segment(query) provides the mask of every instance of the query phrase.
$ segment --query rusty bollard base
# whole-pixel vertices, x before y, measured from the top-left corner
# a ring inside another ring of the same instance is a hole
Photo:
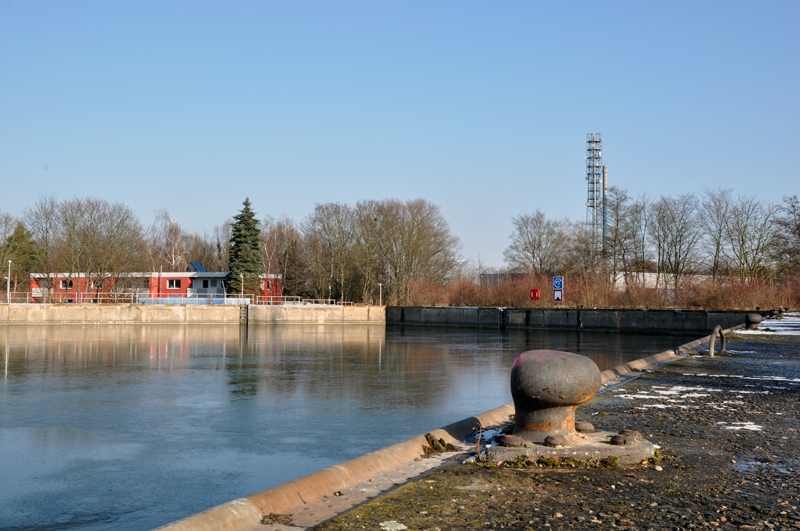
[[[578,433],[570,445],[564,446],[550,446],[543,443],[538,443],[521,440],[510,435],[505,437],[507,446],[494,446],[487,449],[487,458],[493,462],[508,461],[524,456],[534,459],[538,456],[545,457],[572,458],[586,460],[594,459],[600,460],[615,456],[621,465],[634,465],[646,460],[653,456],[655,452],[655,446],[643,438],[630,435],[622,435],[616,432],[596,431],[592,433]],[[621,445],[612,443],[615,437],[617,441],[625,440]],[[521,444],[518,446],[510,446],[513,444]]]

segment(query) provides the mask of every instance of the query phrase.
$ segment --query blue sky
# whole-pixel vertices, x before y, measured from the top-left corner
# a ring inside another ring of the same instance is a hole
[[[468,2],[69,1],[4,0],[0,8],[0,210],[18,215],[43,192],[62,198],[92,195],[129,204],[148,225],[157,209],[166,208],[190,231],[207,231],[237,212],[248,195],[258,215],[302,219],[317,203],[421,197],[439,205],[462,244],[464,257],[499,267],[512,228],[511,217],[540,209],[554,218],[585,218],[584,146],[586,132],[602,132],[610,182],[636,196],[687,193],[720,186],[775,202],[800,192],[798,134],[800,130],[800,2]]]

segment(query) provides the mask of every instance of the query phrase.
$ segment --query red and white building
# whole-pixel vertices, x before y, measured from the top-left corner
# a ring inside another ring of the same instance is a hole
[[[210,272],[203,271],[171,272],[126,273],[111,277],[106,277],[103,282],[98,282],[95,276],[87,280],[85,273],[60,273],[56,274],[34,273],[30,274],[31,302],[103,302],[123,301],[149,303],[168,302],[161,299],[170,299],[174,303],[202,302],[228,298],[226,287],[227,272]],[[250,303],[273,303],[282,298],[282,275],[261,275],[260,292],[233,296],[239,298],[250,298]]]

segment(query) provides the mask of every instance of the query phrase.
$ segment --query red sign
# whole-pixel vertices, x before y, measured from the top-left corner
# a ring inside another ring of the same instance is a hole
[[[557,290],[553,290],[553,301],[556,302],[563,302],[563,290],[559,289],[555,289]]]
[[[540,290],[538,289],[531,289],[530,293],[531,299],[532,300],[537,300],[537,302],[540,298]]]

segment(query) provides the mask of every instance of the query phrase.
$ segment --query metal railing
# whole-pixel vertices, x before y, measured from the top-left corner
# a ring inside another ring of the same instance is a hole
[[[43,293],[42,290],[35,290],[32,292],[11,292],[9,299],[11,304],[52,303],[58,304],[63,303],[79,303],[83,304],[104,303],[136,303],[136,297],[141,295],[141,292],[85,293],[68,292],[62,293]],[[6,302],[1,297],[0,302]]]
[[[73,292],[49,293],[42,289],[37,289],[30,292],[12,292],[7,295],[0,291],[0,304],[8,302],[15,304],[35,304],[39,303],[62,304],[76,303],[85,304],[118,304],[122,303],[145,304],[248,304],[274,306],[279,305],[306,306],[341,306],[364,305],[363,303],[347,302],[338,301],[334,299],[304,299],[297,296],[259,296],[252,294],[206,293],[180,294],[160,294],[152,295],[146,290],[105,293],[79,293]]]
[[[232,296],[224,292],[222,293],[166,294],[155,295],[143,294],[138,296],[136,302],[140,304],[183,305],[249,305],[254,297],[248,294],[238,295]]]

